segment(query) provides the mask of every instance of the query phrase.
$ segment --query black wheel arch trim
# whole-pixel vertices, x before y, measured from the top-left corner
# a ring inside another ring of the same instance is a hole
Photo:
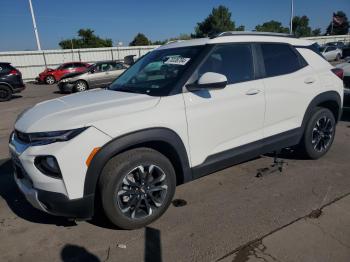
[[[1,85],[9,87],[11,90],[11,92],[14,92],[14,89],[9,83],[5,82],[0,82],[0,87]]]
[[[104,167],[109,160],[116,155],[130,148],[136,147],[145,143],[158,142],[166,143],[174,149],[179,159],[180,165],[182,170],[183,182],[184,183],[192,180],[192,176],[186,149],[183,142],[177,133],[170,129],[161,127],[156,128],[150,128],[137,131],[123,135],[112,140],[102,147],[94,157],[89,166],[86,175],[84,186],[84,196],[88,195],[95,194],[97,184],[101,173]]]
[[[318,94],[309,104],[309,105],[306,110],[302,123],[302,128],[304,131],[308,121],[312,115],[312,111],[318,106],[323,103],[328,102],[336,102],[338,106],[338,110],[336,119],[337,123],[340,120],[342,111],[341,97],[340,96],[336,91],[328,91]]]

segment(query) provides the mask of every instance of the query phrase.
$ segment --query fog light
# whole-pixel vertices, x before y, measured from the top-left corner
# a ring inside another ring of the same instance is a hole
[[[56,178],[60,178],[62,177],[60,169],[57,161],[55,157],[53,156],[38,156],[40,157],[36,157],[34,163],[37,168],[43,173],[46,175]]]

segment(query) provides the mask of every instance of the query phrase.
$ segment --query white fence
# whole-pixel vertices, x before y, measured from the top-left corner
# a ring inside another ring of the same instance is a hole
[[[100,48],[65,50],[54,50],[32,51],[4,52],[0,52],[0,62],[9,62],[21,71],[23,75],[23,79],[26,81],[32,80],[47,67],[54,68],[61,64],[66,62],[79,61],[91,63],[103,60],[123,60],[126,55],[135,55],[137,58],[159,46],[139,46],[137,47],[122,47]],[[312,37],[304,38],[315,41],[322,45],[329,42],[333,42],[342,41],[346,43],[350,43],[350,35],[341,35],[337,36],[326,36]]]
[[[26,81],[32,80],[47,67],[54,68],[61,64],[66,62],[79,61],[91,63],[106,60],[123,60],[126,55],[135,55],[137,58],[159,46],[138,46],[136,47],[122,47],[100,48],[79,49],[69,50],[54,50],[32,51],[0,52],[0,62],[9,62],[22,72],[23,78]]]
[[[303,38],[309,40],[316,41],[319,45],[323,45],[330,42],[336,42],[340,41],[346,43],[350,43],[350,35],[333,35],[331,36],[323,36],[313,37],[309,37]]]

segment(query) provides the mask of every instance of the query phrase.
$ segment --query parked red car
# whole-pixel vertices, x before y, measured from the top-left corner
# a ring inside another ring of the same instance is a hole
[[[90,66],[88,63],[78,62],[68,62],[70,63],[65,63],[54,69],[47,68],[46,70],[39,74],[39,75],[36,79],[37,81],[46,83],[47,84],[53,84],[58,81],[65,75],[69,73],[79,72],[83,72],[84,71]]]

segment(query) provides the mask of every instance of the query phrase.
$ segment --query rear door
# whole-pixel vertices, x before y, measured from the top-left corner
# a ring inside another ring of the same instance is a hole
[[[86,70],[87,68],[86,64],[84,63],[74,63],[74,68],[75,66],[74,72],[82,72]]]
[[[289,131],[294,130],[300,127],[307,107],[315,95],[318,83],[318,79],[312,69],[294,47],[288,44],[276,43],[261,43],[260,48],[265,74],[264,82],[265,86],[266,110],[264,128],[264,138]]]

